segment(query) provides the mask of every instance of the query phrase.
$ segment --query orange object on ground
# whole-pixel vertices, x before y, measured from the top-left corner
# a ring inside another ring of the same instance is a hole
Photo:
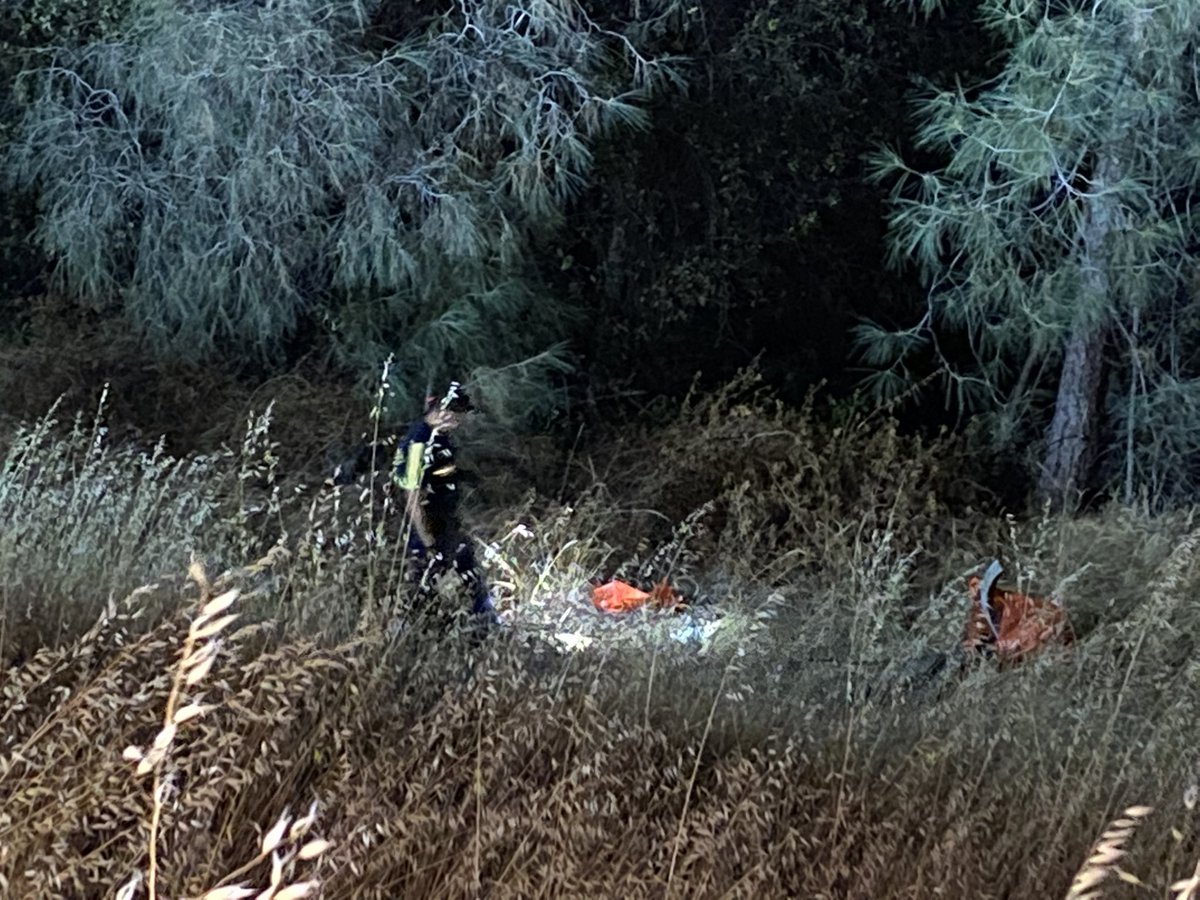
[[[650,592],[643,591],[619,579],[614,579],[593,588],[593,603],[600,610],[614,614],[633,611],[649,603],[660,608],[671,607],[678,608],[684,603],[683,598],[665,579],[656,584]]]
[[[1049,644],[1070,645],[1075,638],[1063,607],[1051,600],[1000,587],[996,582],[1002,570],[998,562],[994,562],[983,576],[973,575],[966,582],[973,604],[963,633],[963,648],[969,652],[993,649],[1001,662],[1016,662]]]
[[[606,583],[593,587],[593,602],[596,607],[606,612],[615,613],[629,612],[643,606],[651,595],[621,580],[614,579]]]

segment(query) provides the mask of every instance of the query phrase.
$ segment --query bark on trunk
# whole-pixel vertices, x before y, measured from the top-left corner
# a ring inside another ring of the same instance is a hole
[[[1099,419],[1100,389],[1106,333],[1103,327],[1079,323],[1069,338],[1065,351],[1054,414],[1047,435],[1047,445],[1039,485],[1039,493],[1057,509],[1073,507],[1080,491],[1086,486],[1087,476],[1094,458],[1094,437]]]
[[[1098,156],[1092,182],[1092,195],[1083,228],[1080,263],[1084,290],[1080,312],[1067,339],[1053,417],[1046,435],[1046,448],[1039,483],[1039,495],[1057,509],[1074,507],[1087,482],[1090,468],[1095,459],[1094,444],[1101,413],[1101,387],[1105,349],[1112,306],[1109,274],[1110,252],[1107,242],[1111,233],[1122,225],[1119,202],[1111,189],[1120,179],[1121,169],[1116,154],[1104,153]]]

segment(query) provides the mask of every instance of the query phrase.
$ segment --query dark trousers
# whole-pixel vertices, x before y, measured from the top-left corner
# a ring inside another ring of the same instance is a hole
[[[471,540],[463,531],[456,517],[438,514],[427,509],[425,519],[432,536],[432,546],[427,546],[414,528],[409,535],[408,552],[410,558],[409,577],[418,586],[418,598],[424,600],[431,595],[443,575],[452,569],[467,589],[472,601],[472,612],[494,618],[495,612],[486,581],[479,569]]]

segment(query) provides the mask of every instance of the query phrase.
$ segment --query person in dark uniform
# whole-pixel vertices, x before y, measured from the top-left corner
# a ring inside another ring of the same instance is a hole
[[[407,548],[413,563],[411,570],[422,596],[428,597],[443,574],[452,568],[468,591],[472,601],[472,611],[493,624],[498,622],[492,598],[486,582],[478,568],[471,539],[464,531],[458,515],[460,475],[457,464],[456,451],[450,436],[460,425],[465,414],[474,408],[468,395],[457,382],[452,382],[444,396],[427,398],[424,416],[412,423],[398,449],[395,479],[404,493],[406,516],[412,524]]]

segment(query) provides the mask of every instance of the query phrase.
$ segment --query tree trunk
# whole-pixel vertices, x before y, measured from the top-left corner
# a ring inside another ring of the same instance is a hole
[[[1086,487],[1088,472],[1095,458],[1094,444],[1101,413],[1101,385],[1108,326],[1114,304],[1110,295],[1109,267],[1111,250],[1107,245],[1108,236],[1123,225],[1119,202],[1112,188],[1121,178],[1120,164],[1113,153],[1101,153],[1096,160],[1086,218],[1083,222],[1080,263],[1083,289],[1080,308],[1066,343],[1054,414],[1046,436],[1046,447],[1039,483],[1039,495],[1057,509],[1069,508],[1075,505],[1081,490]]]
[[[1106,333],[1102,326],[1080,322],[1074,328],[1066,346],[1053,419],[1047,433],[1047,445],[1039,483],[1039,494],[1056,509],[1073,507],[1079,491],[1085,486],[1088,471],[1094,458],[1093,443],[1099,416],[1100,389]]]

